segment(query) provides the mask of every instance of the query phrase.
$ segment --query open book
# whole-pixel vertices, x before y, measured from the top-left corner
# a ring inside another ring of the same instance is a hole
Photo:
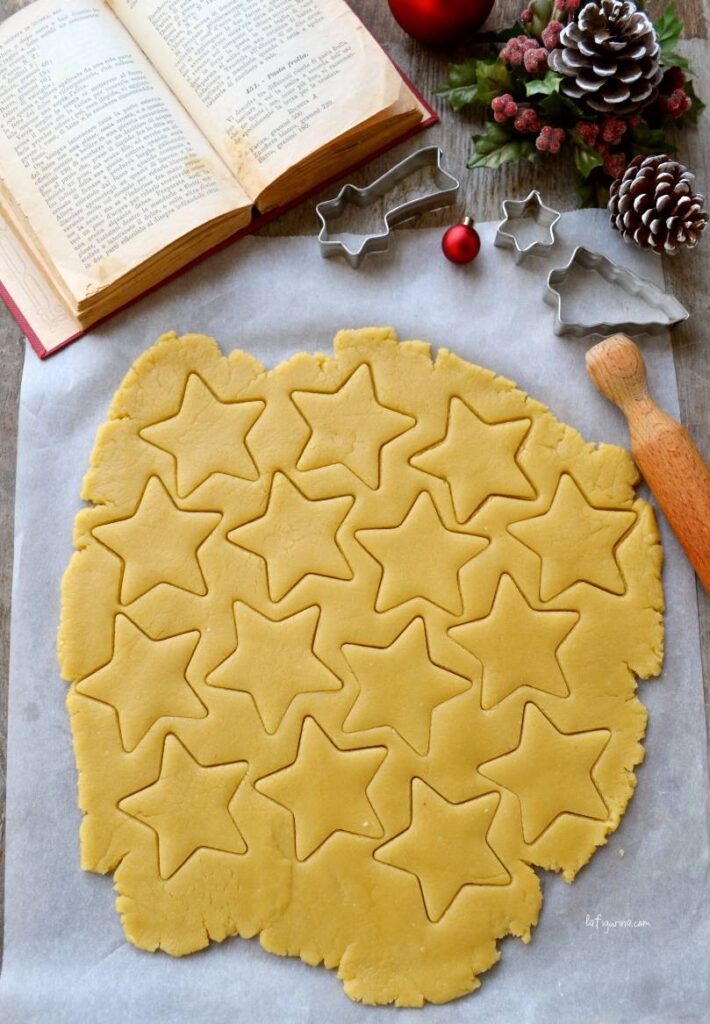
[[[343,0],[38,0],[0,26],[0,292],[39,353],[45,355],[227,239],[260,223],[264,216],[294,202],[433,119],[433,115]]]

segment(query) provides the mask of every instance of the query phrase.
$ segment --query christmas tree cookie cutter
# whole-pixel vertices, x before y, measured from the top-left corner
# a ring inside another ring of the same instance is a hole
[[[370,184],[361,188],[349,183],[344,186],[335,198],[316,205],[316,213],[321,223],[318,239],[321,255],[326,258],[343,256],[353,268],[358,268],[367,254],[387,251],[392,230],[395,226],[421,213],[452,205],[457,197],[460,181],[443,167],[443,155],[439,146],[429,146],[412,153]],[[348,204],[363,208],[378,202],[416,173],[429,168],[433,169],[433,186],[426,191],[386,209],[384,216],[384,230],[368,235],[356,235],[353,242],[330,237],[333,223],[340,217]]]
[[[555,308],[554,330],[556,335],[579,337],[594,335],[604,336],[617,332],[628,334],[638,334],[643,333],[655,335],[687,319],[690,315],[683,305],[671,294],[663,291],[651,282],[605,256],[581,246],[577,246],[565,267],[553,269],[549,274],[544,298],[547,303]],[[629,295],[640,298],[648,307],[648,317],[644,319],[613,322],[608,321],[582,322],[566,317],[563,310],[563,289],[566,280],[579,267],[586,273],[599,275],[607,282],[618,286]]]
[[[561,216],[560,212],[545,204],[539,191],[533,189],[524,200],[505,199],[502,204],[504,218],[498,226],[494,241],[495,246],[513,250],[516,265],[530,256],[548,256],[556,242],[555,227]],[[540,237],[525,246],[521,246],[517,237],[509,226],[513,222],[530,218],[539,229]]]

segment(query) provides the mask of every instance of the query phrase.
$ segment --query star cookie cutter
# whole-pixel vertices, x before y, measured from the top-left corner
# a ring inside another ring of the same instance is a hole
[[[497,229],[494,241],[495,246],[513,250],[516,265],[530,256],[548,256],[556,241],[555,227],[560,217],[560,212],[545,204],[538,190],[532,190],[525,199],[519,200],[507,199],[503,201],[502,206],[504,217]],[[542,238],[521,247],[515,234],[505,228],[509,223],[530,217],[540,229]]]
[[[565,267],[553,269],[548,276],[544,301],[555,308],[554,330],[556,335],[579,337],[594,335],[604,336],[617,332],[632,334],[645,333],[655,335],[687,319],[690,314],[674,296],[662,290],[651,282],[605,256],[581,246],[577,246]],[[608,282],[619,286],[629,295],[639,297],[648,305],[649,319],[617,322],[602,321],[585,323],[567,318],[563,315],[563,297],[560,289],[569,275],[578,266],[588,273],[596,273]]]
[[[318,204],[315,209],[321,224],[318,240],[321,255],[326,258],[342,255],[353,268],[358,268],[367,254],[387,251],[392,229],[398,224],[420,213],[452,205],[456,199],[460,185],[459,180],[443,168],[443,151],[437,146],[428,146],[411,154],[367,186],[357,187],[350,183],[344,185],[336,197]],[[368,235],[357,235],[358,244],[354,247],[341,240],[330,237],[331,222],[338,218],[349,203],[361,208],[374,204],[415,173],[426,168],[434,168],[434,188],[387,209],[384,216],[384,230]]]

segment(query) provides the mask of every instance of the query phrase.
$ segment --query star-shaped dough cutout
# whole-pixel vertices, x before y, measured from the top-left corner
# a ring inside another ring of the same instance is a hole
[[[343,653],[357,680],[360,691],[343,725],[343,732],[356,732],[389,725],[418,754],[425,755],[429,750],[432,712],[436,706],[470,688],[469,680],[434,663],[430,657],[424,621],[416,617],[387,648],[349,644],[343,646]]]
[[[199,630],[153,641],[122,614],[115,618],[113,657],[110,662],[78,683],[76,688],[78,692],[113,707],[117,713],[122,744],[126,751],[133,751],[158,720],[165,717],[204,718],[208,710],[187,681],[186,670],[200,638]]]
[[[311,434],[301,454],[297,467],[301,470],[312,470],[341,463],[373,490],[379,486],[381,449],[415,424],[414,418],[378,403],[370,367],[363,363],[336,392],[322,393],[307,391],[296,391],[290,396],[311,429]]]
[[[294,763],[259,780],[255,785],[256,789],[288,810],[294,819],[296,856],[300,861],[305,860],[336,832],[341,831],[364,837],[378,838],[383,835],[382,826],[367,796],[367,789],[388,752],[383,746],[341,751],[311,717],[304,719],[297,757]]]
[[[446,434],[440,442],[412,456],[410,463],[415,467],[446,481],[450,489],[456,520],[465,523],[489,496],[499,496],[530,499],[536,496],[535,490],[516,460],[516,455],[531,425],[531,421],[526,418],[493,423],[486,422],[459,398],[453,397],[450,402]]]
[[[320,609],[313,606],[280,620],[273,620],[260,614],[245,604],[239,603],[234,606],[237,631],[237,647],[231,655],[209,674],[206,681],[212,685],[250,694],[266,731],[271,735],[276,732],[287,710],[299,694],[342,689],[342,681],[315,655],[314,644]]]
[[[520,803],[524,841],[533,844],[561,814],[572,814],[600,820],[608,818],[608,809],[593,779],[593,770],[610,738],[609,729],[599,729],[565,734],[533,704],[529,703],[525,708],[520,740],[517,748],[478,766],[479,773],[514,793]]]
[[[171,877],[196,850],[206,848],[227,853],[242,854],[248,849],[228,807],[248,769],[245,761],[207,766],[200,764],[174,735],[165,737],[160,775],[155,783],[121,800],[118,808],[152,829],[157,834],[160,876],[164,879]]]
[[[165,583],[199,595],[204,595],[207,589],[197,556],[199,548],[216,527],[221,517],[220,513],[184,511],[177,508],[161,481],[156,477],[151,477],[133,514],[127,518],[95,527],[92,533],[102,544],[121,558],[123,563],[120,597],[121,603],[129,604],[158,584]]]
[[[499,793],[491,792],[460,803],[451,803],[418,777],[412,780],[412,810],[410,827],[376,850],[374,855],[376,860],[413,874],[418,880],[428,917],[434,922],[439,921],[463,888],[468,885],[508,885],[511,879],[510,874],[494,852],[487,839],[500,799]]]
[[[354,501],[353,496],[342,496],[329,499],[310,500],[303,495],[283,473],[275,473],[265,512],[258,518],[229,532],[227,536],[228,540],[262,557],[266,564],[268,590],[272,601],[278,602],[305,576],[311,574],[347,580],[352,579],[352,571],[337,542],[336,534]]]
[[[615,555],[616,545],[637,519],[633,511],[602,509],[590,505],[570,475],[562,474],[550,508],[543,515],[513,523],[508,528],[510,533],[541,558],[540,598],[546,602],[577,582],[592,584],[615,594],[624,594],[625,583],[618,566]]]
[[[263,401],[238,401],[224,402],[218,398],[196,373],[192,373],[188,378],[180,408],[176,415],[148,426],[140,431],[140,437],[172,456],[176,466],[177,494],[182,497],[187,496],[214,473],[222,473],[250,480],[257,480],[259,473],[246,443],[246,437],[266,405]]]
[[[460,614],[463,609],[463,601],[459,583],[459,573],[462,567],[486,547],[489,542],[485,537],[448,530],[440,518],[429,493],[421,492],[402,522],[394,527],[358,530],[356,536],[361,545],[381,564],[383,572],[376,600],[376,611],[385,611],[413,598],[423,598],[454,614]]]
[[[531,607],[510,576],[505,573],[500,579],[491,609],[485,617],[449,628],[449,635],[482,663],[481,705],[483,709],[492,708],[521,687],[526,686],[558,696],[568,696],[569,690],[557,657],[557,650],[579,620],[579,613],[570,611],[535,610]]]

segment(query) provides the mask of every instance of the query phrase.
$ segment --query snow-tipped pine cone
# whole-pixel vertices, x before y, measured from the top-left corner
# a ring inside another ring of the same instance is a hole
[[[626,242],[633,242],[642,248],[650,249],[659,254],[674,254],[683,247],[692,248],[696,246],[708,220],[708,215],[704,209],[704,196],[693,192],[694,175],[681,164],[665,155],[643,157],[639,155],[632,160],[622,176],[612,183],[608,207],[611,214],[611,225],[619,231]]]
[[[585,4],[575,21],[570,21],[561,32],[560,45],[549,53],[548,62],[552,70],[566,76],[561,89],[566,95],[593,110],[614,116],[628,114],[645,106],[655,98],[663,73],[657,34],[649,17],[630,0],[602,0]]]

